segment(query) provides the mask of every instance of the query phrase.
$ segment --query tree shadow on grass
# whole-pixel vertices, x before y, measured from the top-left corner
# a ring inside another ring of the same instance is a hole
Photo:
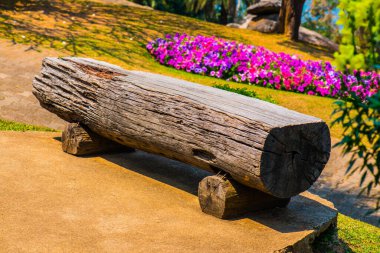
[[[338,230],[336,225],[333,225],[324,232],[318,236],[315,240],[312,245],[313,251],[315,253],[352,253],[354,252],[347,243],[340,239],[338,235]]]
[[[283,41],[277,42],[277,44],[290,48],[304,52],[312,55],[318,58],[326,57],[331,58],[333,52],[331,50],[313,45],[305,42],[295,42],[287,40],[285,40]]]

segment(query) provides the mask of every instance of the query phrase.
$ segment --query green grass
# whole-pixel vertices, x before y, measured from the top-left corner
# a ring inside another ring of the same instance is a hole
[[[264,34],[253,31],[232,28],[195,19],[163,12],[134,7],[115,5],[110,5],[78,0],[52,0],[50,9],[44,11],[38,4],[32,7],[20,7],[17,12],[9,11],[2,11],[0,15],[0,37],[20,43],[33,45],[39,49],[52,48],[58,51],[61,56],[74,55],[94,58],[115,64],[127,69],[142,70],[166,75],[210,86],[227,84],[231,87],[237,89],[244,88],[248,91],[252,91],[262,98],[270,97],[280,105],[299,112],[315,116],[322,119],[328,123],[332,121],[330,115],[333,109],[333,99],[306,95],[225,81],[218,79],[189,73],[160,65],[149,54],[145,48],[147,42],[168,33],[185,33],[193,35],[199,34],[211,36],[216,36],[249,44],[265,47],[276,52],[283,52],[299,55],[302,59],[323,60],[332,60],[332,54],[328,51],[303,43],[290,42],[285,36],[274,34]],[[332,136],[340,138],[342,134],[342,128],[337,124],[331,130]]]
[[[336,228],[330,228],[318,238],[315,240],[313,247],[316,253],[326,253],[345,252],[349,253],[353,252],[360,253],[375,253],[380,252],[380,229],[376,227],[361,221],[353,219],[342,214],[338,214],[338,224]]]
[[[38,131],[55,132],[56,130],[45,127],[35,126],[22,123],[21,123],[10,121],[0,119],[0,131]]]
[[[234,88],[227,84],[223,84],[225,85],[213,85],[212,87],[235,93],[254,98],[262,100],[275,104],[277,104],[277,102],[269,95],[265,97],[262,97],[258,96],[256,92],[252,90],[248,90],[247,87],[239,88]]]

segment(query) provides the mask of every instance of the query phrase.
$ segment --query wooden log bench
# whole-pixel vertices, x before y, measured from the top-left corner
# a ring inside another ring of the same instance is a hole
[[[41,73],[35,77],[33,84],[33,93],[43,107],[72,124],[63,133],[63,150],[73,154],[85,154],[87,151],[81,147],[83,140],[89,142],[88,136],[97,136],[84,146],[93,146],[88,150],[104,151],[124,146],[160,155],[190,164],[217,174],[202,180],[199,185],[199,198],[201,207],[204,212],[223,218],[231,217],[247,211],[286,206],[290,198],[306,190],[316,181],[329,159],[331,144],[328,126],[320,119],[299,113],[267,102],[173,78],[155,74],[136,71],[128,71],[116,66],[95,60],[82,58],[46,58],[43,62]]]

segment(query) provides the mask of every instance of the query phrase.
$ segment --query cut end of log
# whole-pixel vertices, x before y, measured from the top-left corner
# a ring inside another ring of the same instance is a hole
[[[313,123],[296,126],[289,126],[281,128],[275,128],[271,130],[264,146],[264,150],[261,160],[261,174],[262,181],[269,194],[281,198],[287,198],[298,194],[310,188],[313,183],[317,180],[329,159],[331,148],[331,140],[328,126],[322,121],[319,123]]]

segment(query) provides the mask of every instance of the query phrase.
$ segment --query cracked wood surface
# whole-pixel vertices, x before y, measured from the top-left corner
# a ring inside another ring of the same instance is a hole
[[[224,171],[243,184],[260,190],[280,198],[288,198],[306,190],[315,182],[328,161],[331,147],[329,129],[322,120],[293,111],[259,100],[177,79],[149,73],[134,71],[127,71],[113,65],[85,58],[45,58],[41,72],[33,81],[33,93],[38,99],[43,107],[69,122],[81,122],[97,134],[127,146],[158,154],[214,172]]]

